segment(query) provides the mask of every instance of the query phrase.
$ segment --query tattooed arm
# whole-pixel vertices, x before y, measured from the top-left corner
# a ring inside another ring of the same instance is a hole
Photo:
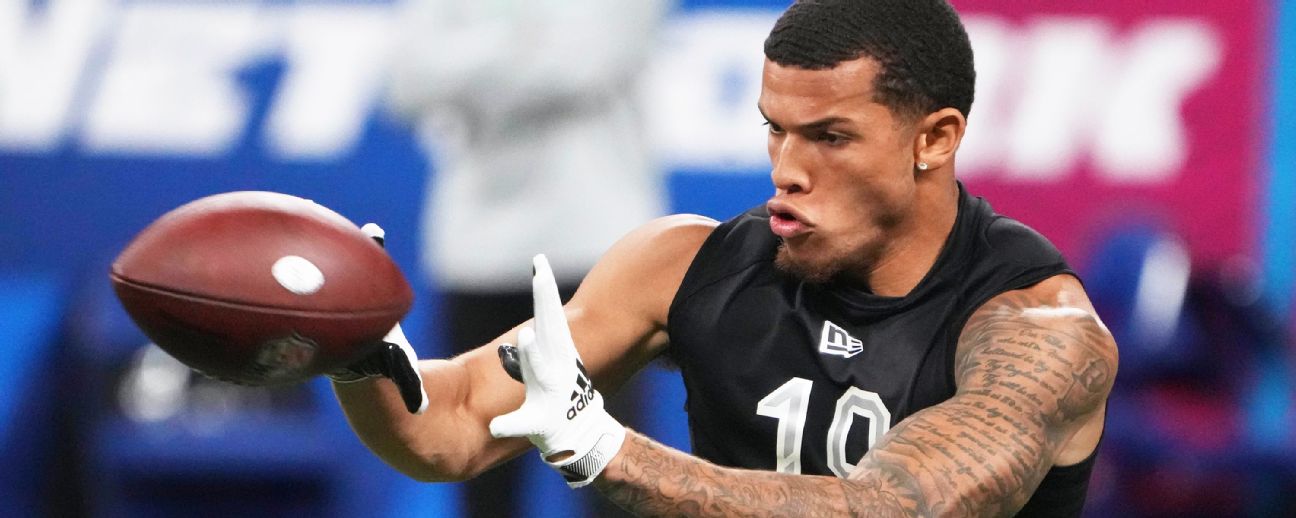
[[[1096,316],[1076,278],[1059,275],[1027,289],[1006,293],[978,308],[962,331],[955,360],[957,392],[953,398],[914,414],[897,425],[865,455],[848,479],[723,468],[670,449],[631,431],[616,458],[595,483],[601,492],[626,510],[645,516],[1005,516],[1020,510],[1053,464],[1074,464],[1092,452],[1102,428],[1103,409],[1116,372],[1117,356],[1112,337]]]

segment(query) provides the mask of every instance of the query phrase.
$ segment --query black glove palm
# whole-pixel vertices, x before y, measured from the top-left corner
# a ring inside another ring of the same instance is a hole
[[[417,357],[401,329],[398,323],[385,337],[378,348],[366,357],[347,367],[328,373],[333,382],[348,383],[376,377],[383,377],[393,380],[408,411],[415,414],[421,414],[426,408],[428,400],[417,364]],[[362,230],[380,245],[384,245],[384,231],[377,225],[370,223],[363,226]]]

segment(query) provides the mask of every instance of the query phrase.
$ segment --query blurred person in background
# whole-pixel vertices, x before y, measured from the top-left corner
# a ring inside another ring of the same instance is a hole
[[[489,341],[531,315],[530,273],[526,266],[536,250],[548,250],[564,298],[569,296],[599,256],[627,231],[665,211],[660,172],[650,156],[638,107],[637,80],[654,46],[658,28],[672,7],[672,0],[534,2],[518,0],[467,2],[455,0],[410,0],[399,7],[401,29],[392,65],[389,105],[417,124],[434,173],[428,185],[422,227],[422,258],[432,286],[441,290],[441,312],[434,321],[443,327],[451,353],[459,354]],[[474,516],[515,516],[520,468],[514,461],[468,483],[468,504]]]

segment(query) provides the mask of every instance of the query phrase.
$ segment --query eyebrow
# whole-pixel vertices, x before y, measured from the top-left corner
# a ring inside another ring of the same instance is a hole
[[[820,131],[825,129],[834,124],[850,122],[850,119],[838,116],[829,116],[808,123],[797,125],[790,129],[795,129],[799,131]],[[757,108],[764,119],[768,122],[772,122],[758,102]]]

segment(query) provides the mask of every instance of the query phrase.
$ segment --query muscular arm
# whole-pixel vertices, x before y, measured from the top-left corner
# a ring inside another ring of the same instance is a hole
[[[518,408],[523,399],[523,386],[509,378],[500,366],[495,350],[499,343],[516,343],[517,327],[488,344],[450,360],[424,360],[420,365],[430,407],[423,415],[408,414],[390,380],[382,379],[333,385],[350,424],[362,441],[385,461],[413,478],[430,481],[465,480],[530,448],[527,439],[494,439],[487,428],[492,418]],[[619,241],[594,267],[564,310],[583,361],[598,385],[614,389],[665,347],[664,324],[671,299],[698,248],[714,226],[714,221],[693,216],[673,216],[652,221]]]
[[[636,434],[628,434],[626,444],[596,484],[605,495],[632,512],[643,515],[724,516],[999,516],[1012,514],[1023,506],[1052,465],[1080,460],[1096,445],[1106,398],[1114,378],[1117,362],[1115,346],[1074,277],[1059,276],[1027,289],[1000,295],[973,314],[960,337],[955,367],[958,390],[953,398],[917,413],[897,425],[866,454],[848,480],[722,468],[672,450]]]

